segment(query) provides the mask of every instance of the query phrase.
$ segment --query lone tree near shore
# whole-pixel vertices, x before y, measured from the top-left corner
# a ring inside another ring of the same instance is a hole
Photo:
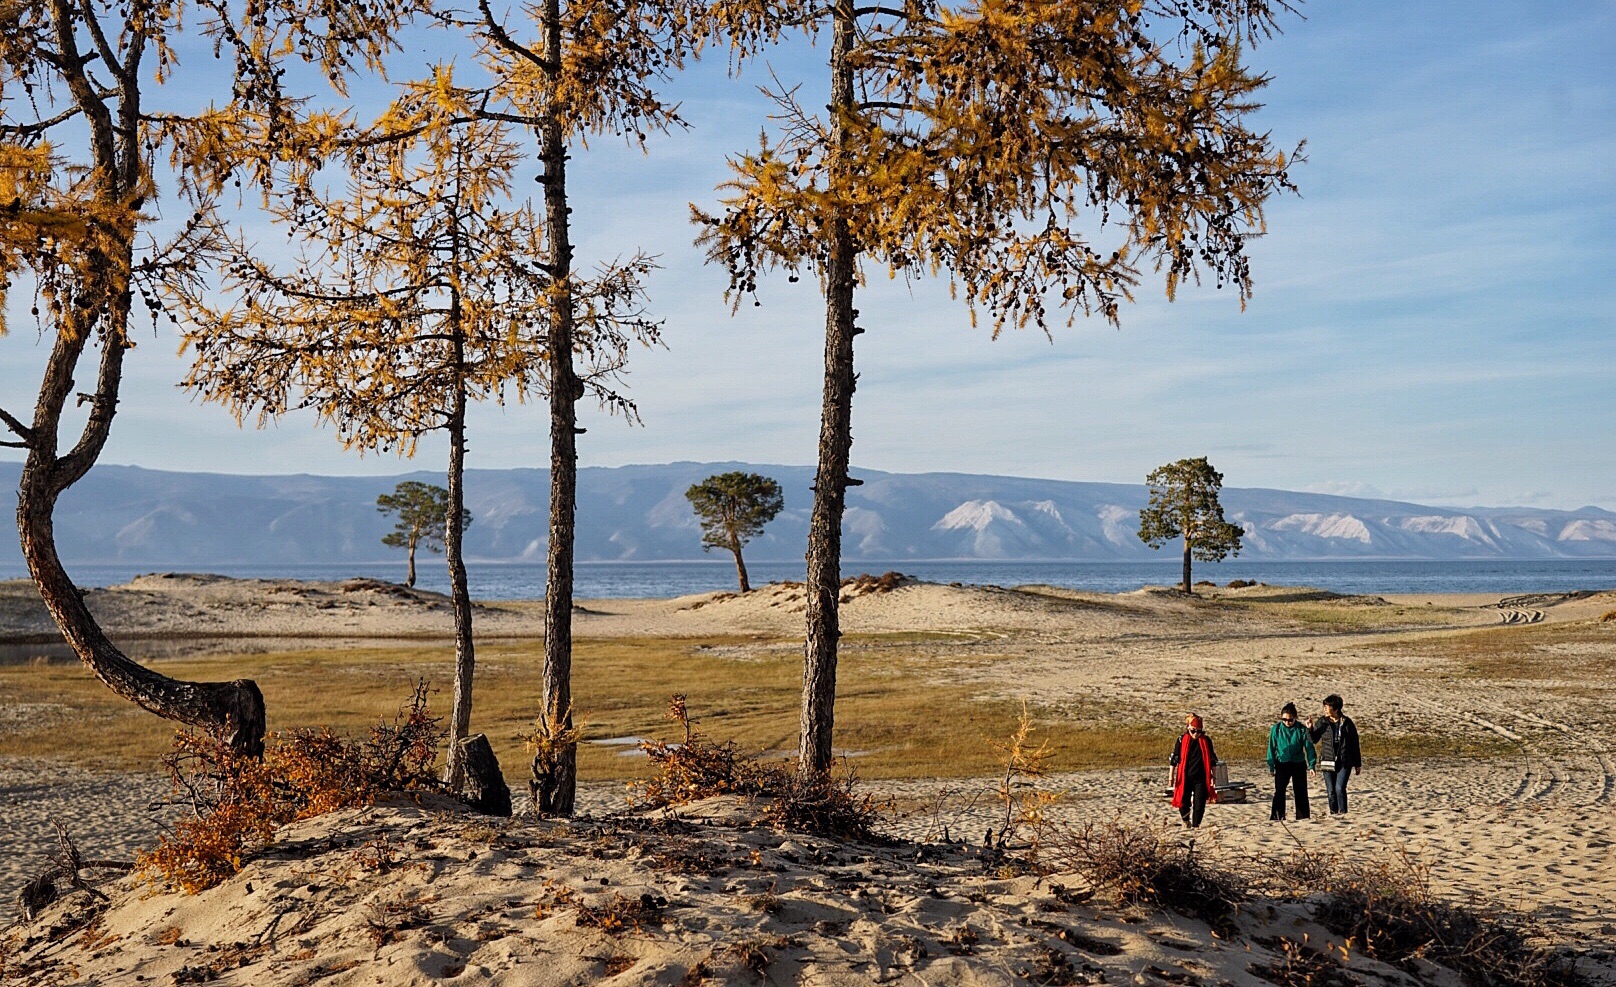
[[[437,553],[444,551],[449,511],[449,491],[439,486],[412,481],[404,481],[397,485],[393,494],[379,495],[376,507],[382,514],[396,514],[395,530],[384,536],[381,542],[389,547],[404,548],[408,550],[408,569],[406,586],[414,588],[416,580],[416,550],[419,545]],[[461,529],[469,527],[472,521],[470,510],[461,507]]]
[[[1204,457],[1180,460],[1154,469],[1146,478],[1149,494],[1148,506],[1141,510],[1139,538],[1155,550],[1172,539],[1183,537],[1182,592],[1192,593],[1191,571],[1192,558],[1213,563],[1240,552],[1242,528],[1225,520],[1219,498],[1223,477]]]
[[[734,471],[711,476],[687,489],[686,495],[699,519],[703,532],[702,544],[705,552],[715,548],[727,549],[733,553],[737,570],[740,593],[749,592],[750,585],[742,554],[743,545],[761,532],[783,507],[783,496],[779,484],[771,478],[753,473]]]
[[[1120,308],[1152,269],[1163,275],[1168,296],[1205,275],[1245,300],[1252,286],[1245,242],[1262,227],[1266,199],[1291,187],[1288,156],[1250,118],[1266,79],[1243,64],[1244,49],[1270,33],[1287,0],[959,0],[830,1],[813,6],[790,0],[718,0],[728,29],[743,40],[794,31],[829,39],[828,96],[823,112],[799,95],[812,89],[787,79],[774,86],[779,133],[731,160],[734,175],[718,210],[695,212],[711,259],[727,268],[732,304],[752,295],[769,270],[818,278],[826,306],[821,428],[809,535],[800,772],[806,778],[824,777],[831,766],[839,615],[841,533],[849,477],[855,338],[861,331],[854,293],[875,270],[903,279],[945,273],[971,310],[989,315],[995,336],[1005,327],[1047,328],[1047,307],[1058,306],[1068,321],[1094,313],[1116,324]]]

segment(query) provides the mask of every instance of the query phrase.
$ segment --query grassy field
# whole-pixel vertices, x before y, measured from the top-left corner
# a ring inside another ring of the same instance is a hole
[[[733,739],[746,750],[784,753],[794,748],[801,681],[800,644],[794,640],[731,636],[705,639],[629,638],[577,641],[574,659],[574,695],[586,742],[635,737],[673,738],[677,728],[663,716],[670,695],[683,691],[698,729],[715,739]],[[871,634],[846,639],[839,670],[836,738],[860,775],[868,779],[992,775],[1000,755],[992,744],[1012,731],[1019,708],[1008,698],[986,699],[952,672],[981,661],[1014,661],[1012,641],[1001,655],[977,653],[964,661],[950,650],[963,639],[959,634]],[[319,649],[159,663],[164,674],[195,681],[253,677],[264,691],[273,732],[320,725],[356,735],[380,718],[391,717],[421,678],[434,688],[433,708],[446,711],[452,648],[444,643],[367,649]],[[0,667],[0,692],[10,713],[0,723],[0,755],[56,758],[87,767],[149,770],[168,746],[175,727],[114,696],[75,661]],[[527,775],[524,735],[531,731],[543,663],[539,641],[494,640],[479,646],[473,729],[488,733],[508,778],[519,785]],[[1055,751],[1051,770],[1159,766],[1175,735],[1170,725],[1075,699],[1038,723]],[[1488,756],[1508,753],[1507,747],[1448,737],[1375,735],[1366,754],[1379,760],[1436,755]],[[584,779],[630,779],[648,769],[631,744],[584,743],[579,768]],[[1492,671],[1515,660],[1483,658],[1495,652],[1514,656],[1510,630],[1464,635],[1445,645],[1464,668]],[[1261,736],[1220,736],[1220,752],[1228,759],[1260,758]]]
[[[1431,659],[1433,665],[1463,678],[1507,682],[1573,680],[1591,684],[1616,682],[1616,620],[1572,622],[1545,626],[1527,625],[1487,628],[1394,646],[1404,654]]]
[[[695,642],[685,639],[578,640],[574,658],[574,696],[587,741],[629,737],[673,737],[678,729],[663,716],[670,695],[684,691],[697,728],[716,739],[732,739],[748,750],[783,752],[794,748],[801,683],[800,650],[791,642],[736,638]],[[839,671],[836,739],[865,778],[980,775],[994,771],[996,753],[989,741],[1009,734],[1018,710],[1011,702],[978,700],[966,686],[933,683],[932,650],[915,640],[884,640],[846,647]],[[433,708],[446,709],[452,648],[425,646],[402,649],[294,651],[270,655],[162,662],[164,674],[197,681],[252,676],[264,690],[272,731],[319,725],[354,733],[395,712],[419,678],[435,689]],[[174,727],[114,696],[76,663],[0,667],[0,694],[29,717],[0,725],[0,755],[61,758],[87,767],[150,768],[167,746]],[[473,728],[488,733],[509,779],[527,776],[523,736],[532,728],[542,664],[541,643],[503,641],[479,647]],[[1057,770],[1157,762],[1172,739],[1160,727],[1063,719],[1039,725],[1058,750]],[[621,756],[627,745],[584,744],[579,771],[585,779],[629,779],[646,771],[643,758]]]

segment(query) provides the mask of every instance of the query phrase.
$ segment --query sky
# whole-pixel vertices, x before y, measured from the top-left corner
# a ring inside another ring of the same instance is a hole
[[[893,283],[877,270],[859,296],[854,469],[962,472],[1137,484],[1158,464],[1206,455],[1231,487],[1283,488],[1454,506],[1616,507],[1616,126],[1616,1],[1523,4],[1498,0],[1312,0],[1249,60],[1272,77],[1258,121],[1283,148],[1306,141],[1305,161],[1292,170],[1301,192],[1269,203],[1267,234],[1250,247],[1256,292],[1243,313],[1231,291],[1186,290],[1168,304],[1158,278],[1147,280],[1115,329],[1099,319],[990,338],[941,282]],[[646,154],[597,140],[570,164],[577,257],[586,265],[643,249],[661,258],[648,290],[667,345],[633,352],[627,382],[643,425],[585,410],[579,465],[604,466],[684,460],[808,464],[816,459],[824,309],[814,280],[771,277],[732,314],[722,274],[693,246],[688,204],[714,205],[727,154],[751,148],[771,109],[755,89],[767,76],[753,68],[731,80],[721,64],[706,64],[671,85],[691,128],[652,141]],[[237,473],[390,474],[443,467],[444,442],[424,440],[413,461],[343,450],[332,432],[300,413],[259,431],[176,387],[187,367],[171,329],[137,328],[120,413],[101,461],[159,469]],[[541,406],[479,408],[469,425],[471,468],[547,467],[547,416]],[[0,339],[0,406],[23,417],[33,404],[46,345],[24,319],[30,300],[19,293],[10,301],[11,336]],[[781,53],[773,61],[784,79],[823,73],[824,48]]]

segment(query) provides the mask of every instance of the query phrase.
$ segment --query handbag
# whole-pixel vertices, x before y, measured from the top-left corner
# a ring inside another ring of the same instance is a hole
[[[1320,760],[1318,763],[1319,770],[1323,771],[1334,772],[1336,769],[1336,764],[1335,760]]]

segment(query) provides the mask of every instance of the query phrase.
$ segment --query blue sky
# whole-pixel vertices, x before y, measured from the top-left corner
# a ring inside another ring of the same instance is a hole
[[[1271,204],[1268,236],[1253,246],[1256,295],[1244,313],[1229,292],[1187,290],[1172,305],[1150,284],[1116,330],[1095,319],[1044,335],[1012,332],[991,341],[940,283],[893,284],[878,273],[861,296],[860,383],[854,410],[854,465],[896,472],[958,471],[1132,483],[1174,458],[1208,455],[1230,485],[1314,490],[1448,505],[1616,506],[1616,457],[1609,452],[1616,407],[1616,23],[1616,2],[1318,2],[1306,4],[1252,60],[1274,76],[1260,120],[1283,146],[1307,140],[1307,161],[1294,172],[1303,193]],[[730,82],[718,64],[701,67],[675,84],[693,129],[654,141],[648,156],[599,142],[572,163],[579,258],[587,261],[645,249],[663,258],[651,288],[654,312],[667,320],[665,349],[636,351],[628,381],[646,424],[633,428],[590,411],[579,449],[583,466],[704,459],[810,464],[817,444],[823,310],[814,284],[773,278],[733,317],[722,297],[724,278],[692,246],[687,203],[712,204],[726,152],[751,146],[769,108],[755,93],[758,70]],[[185,368],[170,331],[137,330],[123,406],[103,461],[165,469],[231,472],[395,473],[444,463],[442,442],[424,441],[415,461],[346,452],[308,417],[292,416],[267,430],[238,429],[227,414],[176,389]],[[542,408],[484,409],[472,422],[470,466],[546,466],[549,453]],[[13,335],[0,340],[0,405],[19,415],[31,408],[44,348],[23,320],[28,301],[12,300]],[[822,51],[777,57],[781,72],[815,73]]]

